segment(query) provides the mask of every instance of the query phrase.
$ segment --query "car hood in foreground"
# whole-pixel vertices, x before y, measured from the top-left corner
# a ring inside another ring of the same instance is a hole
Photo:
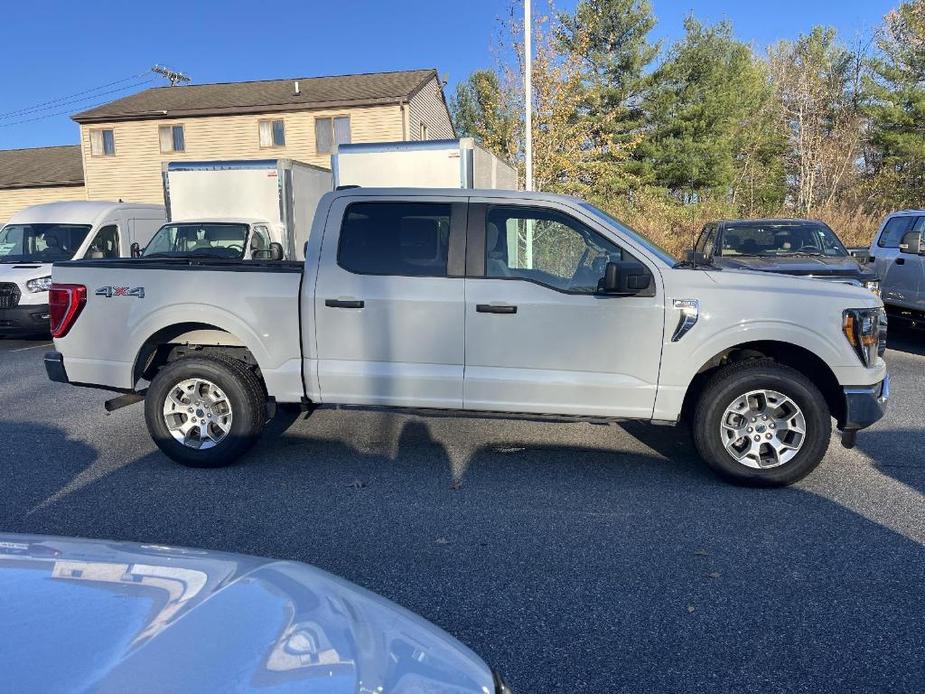
[[[252,690],[339,693],[406,693],[489,694],[494,691],[492,672],[472,651],[433,625],[385,599],[311,566],[233,554],[128,543],[0,534],[0,628],[2,632],[0,663],[5,688],[11,691],[229,691]]]
[[[842,278],[864,281],[876,279],[876,275],[863,267],[852,257],[783,256],[767,257],[715,256],[712,261],[716,266],[740,269],[749,269],[774,273],[810,276],[835,279]]]

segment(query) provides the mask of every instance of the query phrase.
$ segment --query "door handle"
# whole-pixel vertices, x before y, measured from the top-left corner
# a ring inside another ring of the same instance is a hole
[[[905,259],[903,258],[897,258],[894,262],[898,265],[904,265],[905,263]]]
[[[517,314],[517,306],[511,305],[477,304],[476,311],[480,313],[509,314]]]
[[[325,299],[325,307],[355,309],[359,309],[364,308],[365,302],[362,300],[352,300],[330,299]]]

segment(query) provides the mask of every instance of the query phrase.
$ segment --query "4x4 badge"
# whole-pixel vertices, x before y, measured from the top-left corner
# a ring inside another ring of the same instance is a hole
[[[125,297],[133,297],[141,299],[145,298],[145,291],[144,287],[136,287],[132,288],[128,287],[120,287],[106,286],[98,289],[94,292],[98,296],[103,296],[108,298],[124,296]]]

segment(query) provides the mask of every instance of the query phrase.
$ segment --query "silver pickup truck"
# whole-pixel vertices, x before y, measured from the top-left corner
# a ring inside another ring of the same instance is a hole
[[[864,288],[765,273],[699,267],[680,262],[605,213],[581,200],[548,194],[501,191],[356,188],[329,193],[319,203],[302,264],[201,258],[65,262],[54,265],[50,307],[56,350],[44,358],[51,380],[124,392],[114,405],[144,397],[147,426],[156,444],[171,458],[186,465],[211,467],[232,463],[257,441],[274,402],[503,413],[515,417],[562,419],[638,419],[666,425],[689,419],[699,453],[714,470],[733,481],[764,485],[790,484],[818,465],[829,443],[833,417],[850,447],[856,432],[881,418],[890,389],[883,358],[886,325],[881,301]]]

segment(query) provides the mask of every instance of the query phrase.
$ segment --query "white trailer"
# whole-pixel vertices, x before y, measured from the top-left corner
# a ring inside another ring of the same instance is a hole
[[[501,189],[518,190],[518,176],[515,168],[479,145],[471,137],[463,139],[352,144],[339,145],[331,158],[335,186],[457,188]]]
[[[323,195],[333,189],[332,173],[326,169],[289,159],[253,160],[171,162],[163,164],[164,197],[170,222],[200,222],[215,221],[248,223],[252,228],[265,226],[269,233],[269,240],[280,244],[287,259],[304,260],[303,250],[318,202]]]

